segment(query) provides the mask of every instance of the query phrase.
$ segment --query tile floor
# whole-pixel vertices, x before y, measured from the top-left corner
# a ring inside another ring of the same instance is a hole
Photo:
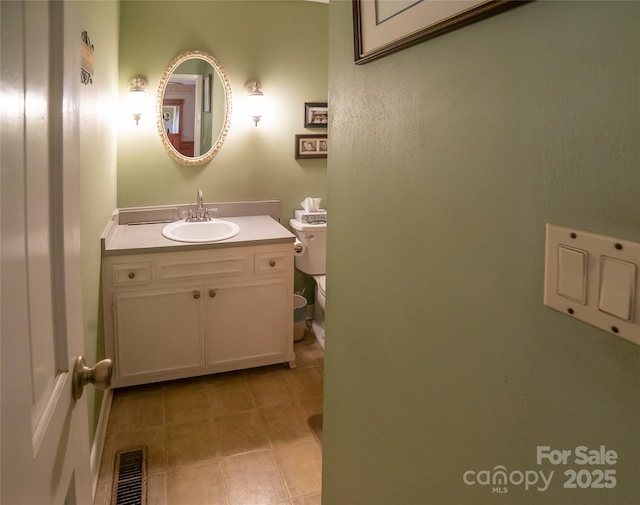
[[[114,394],[94,505],[108,505],[110,499],[115,455],[119,450],[147,446],[147,505],[198,505],[202,504],[247,505],[320,505],[322,449],[307,424],[307,418],[322,411],[323,352],[311,334],[307,333],[302,341],[295,344],[297,369],[290,369],[283,364],[158,384],[118,389]]]

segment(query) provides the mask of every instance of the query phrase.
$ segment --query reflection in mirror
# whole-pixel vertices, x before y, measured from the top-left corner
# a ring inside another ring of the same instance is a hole
[[[180,55],[171,62],[160,79],[157,98],[157,125],[161,140],[169,155],[181,163],[187,165],[201,165],[210,161],[222,146],[230,126],[231,104],[231,89],[230,82],[225,70],[213,56],[201,51],[191,51]]]

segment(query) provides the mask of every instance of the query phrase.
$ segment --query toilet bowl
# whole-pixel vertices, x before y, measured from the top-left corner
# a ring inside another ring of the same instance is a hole
[[[326,293],[326,233],[327,227],[326,223],[318,224],[303,223],[295,219],[291,219],[290,224],[295,234],[304,247],[303,254],[295,256],[295,267],[300,271],[313,277],[316,282],[314,310],[312,327],[318,343],[324,348],[325,332],[324,328]]]

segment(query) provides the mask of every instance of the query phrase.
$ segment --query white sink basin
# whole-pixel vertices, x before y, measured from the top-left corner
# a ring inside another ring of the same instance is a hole
[[[239,226],[234,223],[225,220],[217,219],[212,219],[209,221],[188,221],[184,220],[173,222],[165,226],[162,230],[162,235],[168,239],[181,242],[196,243],[214,242],[224,240],[233,237],[239,233]]]

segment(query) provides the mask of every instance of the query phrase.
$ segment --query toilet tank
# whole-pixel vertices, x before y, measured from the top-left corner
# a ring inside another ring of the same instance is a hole
[[[295,265],[298,270],[311,275],[326,274],[326,236],[327,224],[312,224],[302,223],[295,219],[290,219],[290,224],[299,241],[305,246],[305,252],[301,255],[295,256]]]

